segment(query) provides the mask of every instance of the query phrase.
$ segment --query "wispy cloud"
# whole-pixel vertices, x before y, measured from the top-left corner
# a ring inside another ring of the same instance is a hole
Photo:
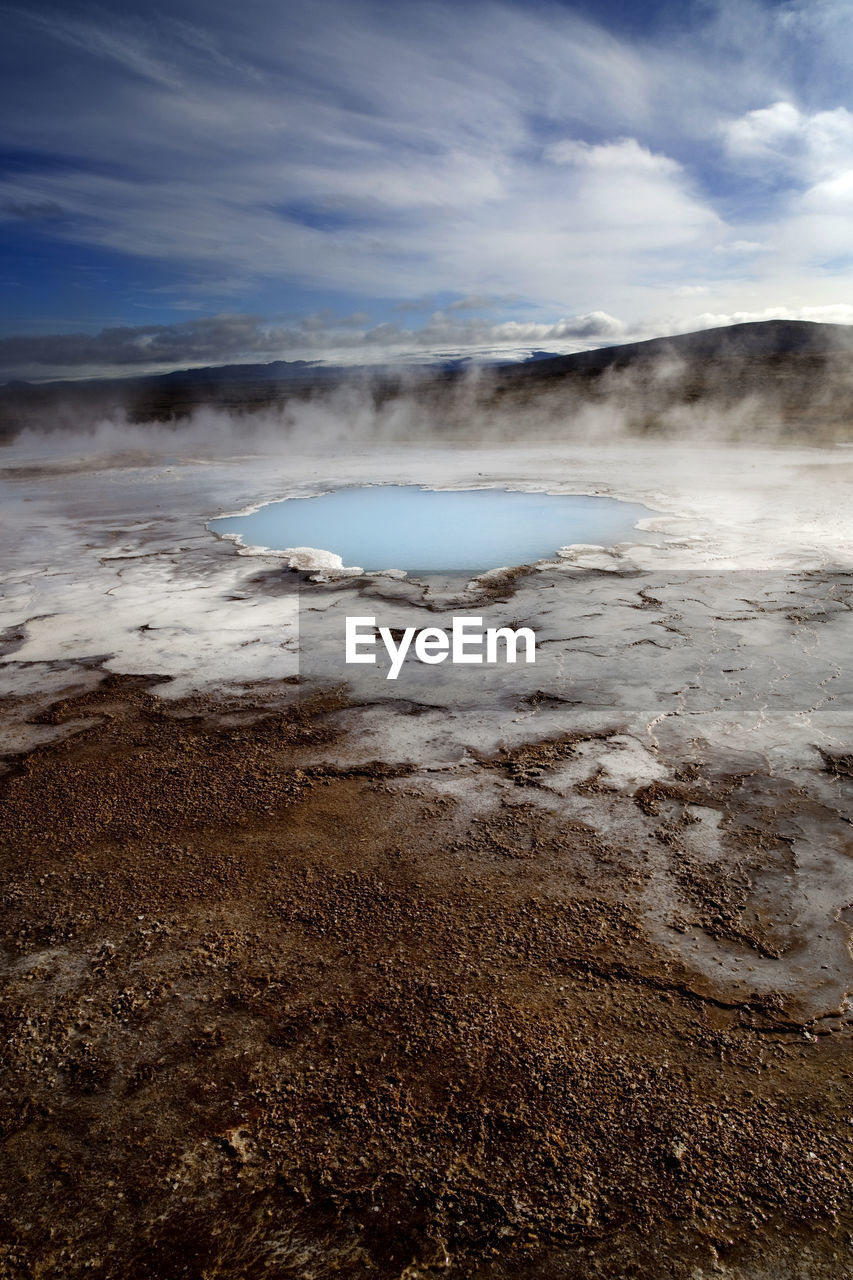
[[[10,200],[0,202],[0,213],[12,218],[21,219],[28,221],[51,220],[62,217],[64,213],[63,207],[55,201],[45,200]]]
[[[844,262],[853,205],[853,113],[841,67],[851,48],[850,0],[773,4],[742,0],[681,6],[647,38],[624,34],[581,16],[570,5],[489,0],[405,6],[382,0],[248,0],[238,7],[198,0],[177,0],[168,13],[132,3],[115,10],[43,2],[5,8],[0,99],[13,160],[0,174],[0,218],[37,224],[57,243],[155,263],[174,280],[174,296],[268,312],[270,290],[280,290],[282,314],[290,293],[346,296],[351,313],[440,310],[443,318],[400,333],[430,334],[450,325],[454,344],[524,323],[551,331],[560,315],[614,314],[634,329],[656,316],[665,328],[674,300],[688,319],[692,295],[703,289],[714,314],[843,303],[853,291],[853,262]],[[348,331],[364,345],[388,345],[378,329],[358,320]],[[316,352],[341,349],[319,336],[348,326],[316,327]],[[451,325],[458,313],[471,313],[471,325]]]

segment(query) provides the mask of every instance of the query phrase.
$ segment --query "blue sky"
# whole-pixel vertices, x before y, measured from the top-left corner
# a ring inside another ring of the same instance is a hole
[[[173,0],[166,4],[2,4],[0,195],[0,376],[79,376],[247,360],[312,359],[360,363],[434,354],[560,351],[773,315],[853,322],[853,0],[552,3],[420,0]]]

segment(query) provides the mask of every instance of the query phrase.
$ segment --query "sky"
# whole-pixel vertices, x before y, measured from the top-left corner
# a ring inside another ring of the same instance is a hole
[[[301,360],[356,364],[462,355],[516,358],[537,350],[560,352],[776,316],[853,324],[853,0],[565,0],[194,0],[39,3],[0,5],[0,379],[114,375],[244,361]]]

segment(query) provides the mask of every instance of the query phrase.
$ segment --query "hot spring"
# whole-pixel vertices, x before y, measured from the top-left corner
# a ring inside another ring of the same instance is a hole
[[[294,498],[269,503],[248,514],[217,518],[208,524],[215,534],[237,536],[245,546],[284,551],[300,547],[333,552],[348,566],[359,566],[367,571],[399,569],[409,572],[480,572],[499,567],[525,564],[554,556],[560,547],[580,543],[605,546],[645,540],[636,521],[654,514],[644,506],[598,496],[559,495],[490,489],[439,491],[409,486],[380,485],[340,489],[318,497]]]

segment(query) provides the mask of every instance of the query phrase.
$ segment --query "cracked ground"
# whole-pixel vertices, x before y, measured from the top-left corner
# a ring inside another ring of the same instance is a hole
[[[75,589],[71,551],[55,550],[43,570],[24,557],[7,579],[0,821],[3,922],[0,1273],[18,1280],[64,1276],[130,1280],[310,1280],[323,1277],[732,1277],[737,1280],[853,1276],[851,1012],[851,613],[853,576],[837,565],[748,568],[542,565],[472,585],[369,579],[313,583],[168,523],[106,529],[109,511],[88,522],[74,490],[64,496],[71,548],[98,563]],[[344,679],[336,643],[345,614],[377,613],[389,626],[444,625],[455,612],[536,627],[538,663],[511,672],[430,671],[409,662],[396,683],[379,670]],[[297,676],[288,621],[298,595],[302,655]],[[226,689],[235,662],[260,678]]]

